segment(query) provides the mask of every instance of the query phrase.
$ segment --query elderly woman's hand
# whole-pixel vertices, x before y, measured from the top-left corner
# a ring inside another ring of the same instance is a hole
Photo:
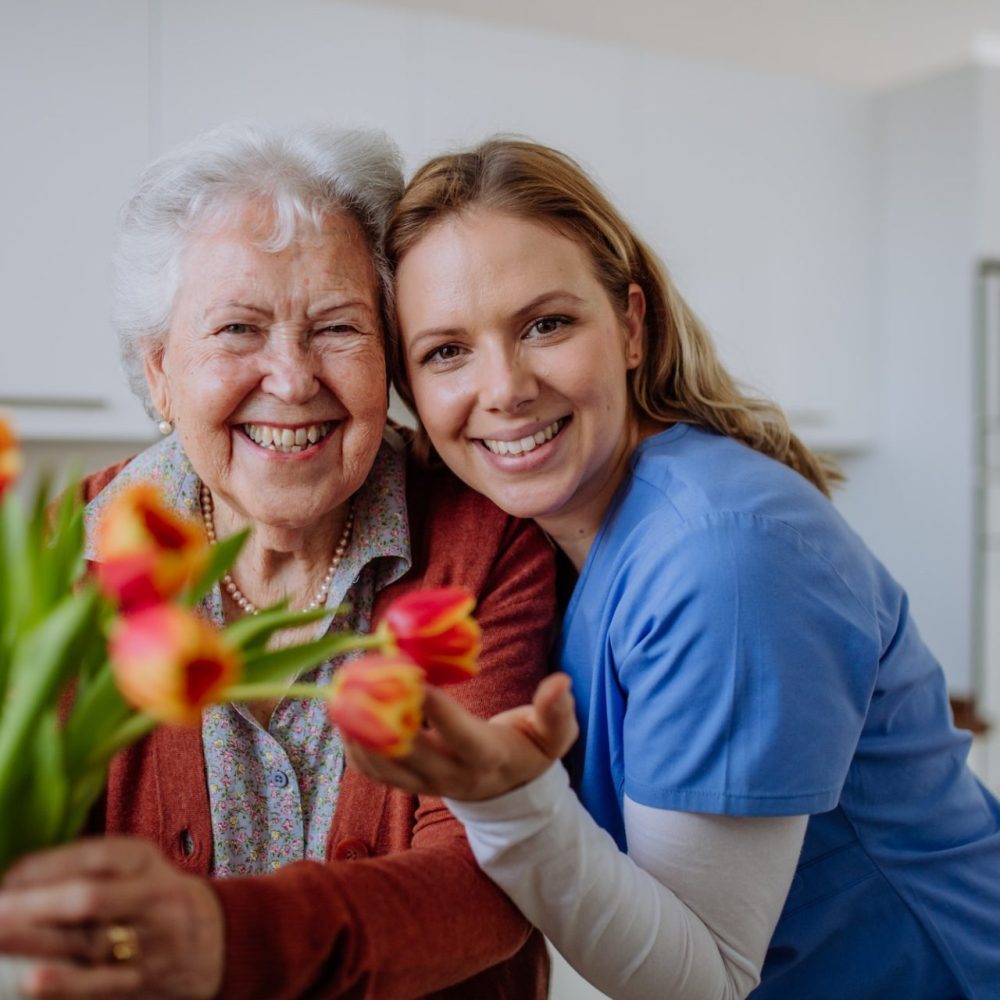
[[[25,977],[22,988],[29,997],[211,997],[218,992],[223,977],[224,923],[221,906],[207,881],[176,871],[150,843],[134,838],[112,837],[87,840],[30,855],[13,866],[0,884],[0,951],[41,959]]]
[[[383,757],[354,743],[347,743],[348,763],[372,779],[413,793],[445,796],[460,801],[477,801],[495,797],[533,780],[570,749],[578,734],[569,677],[563,673],[548,676],[539,686],[530,704],[500,714],[487,721],[473,716],[441,690],[429,687],[423,711],[430,727],[419,734],[409,755],[398,759]]]

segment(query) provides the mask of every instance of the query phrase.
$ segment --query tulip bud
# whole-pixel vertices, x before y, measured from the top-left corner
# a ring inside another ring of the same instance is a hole
[[[172,605],[163,604],[147,608],[118,620],[110,639],[109,650],[114,677],[121,694],[130,704],[162,721],[193,725],[199,722],[201,710],[206,706],[222,699],[227,688],[238,680],[241,673],[240,657],[218,630],[191,611]]]
[[[156,488],[148,483],[139,483],[128,487],[111,500],[102,515],[96,534],[96,577],[102,590],[117,603],[124,613],[130,613],[173,598],[195,579],[205,566],[209,555],[208,541],[198,523],[181,517],[167,506]]]
[[[477,658],[481,648],[481,629],[471,614],[476,599],[466,590],[454,586],[411,591],[391,604],[377,632],[385,639],[385,647],[388,651],[404,653],[425,671],[428,683],[435,685],[447,684],[467,679],[478,672]]]
[[[0,416],[0,499],[7,489],[19,477],[23,464],[23,458],[15,435],[9,423]]]
[[[425,678],[420,668],[402,658],[368,654],[339,668],[330,684],[328,710],[330,720],[340,728],[344,736],[375,752],[391,757],[399,757],[407,754],[421,725]]]

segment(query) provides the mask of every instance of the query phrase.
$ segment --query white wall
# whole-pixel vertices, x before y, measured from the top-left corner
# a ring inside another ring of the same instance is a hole
[[[381,126],[397,138],[412,168],[428,154],[501,130],[527,133],[567,149],[591,169],[671,267],[682,290],[715,330],[724,358],[737,374],[785,404],[808,441],[846,451],[851,482],[838,503],[909,590],[919,622],[958,691],[969,687],[971,268],[979,252],[1000,252],[1000,134],[983,128],[1000,104],[997,77],[976,69],[873,97],[845,88],[662,56],[614,45],[388,7],[321,0],[98,0],[5,0],[0,33],[0,129],[18,154],[7,158],[0,200],[8,234],[0,244],[0,290],[5,306],[0,402],[13,400],[21,432],[38,442],[76,439],[90,468],[108,458],[107,444],[88,453],[87,440],[120,441],[110,452],[133,450],[149,438],[150,426],[124,390],[108,325],[107,259],[115,214],[142,164],[151,156],[213,124],[239,117],[280,125],[314,121]],[[32,462],[66,453],[40,443],[28,450]]]
[[[877,258],[879,301],[878,415],[879,447],[848,465],[851,481],[840,506],[908,590],[914,614],[929,645],[942,660],[953,691],[970,692],[974,678],[971,635],[973,596],[973,495],[975,480],[973,401],[976,272],[980,258],[1000,250],[1000,69],[972,67],[892,90],[877,98],[880,226]]]
[[[24,405],[14,408],[26,436],[144,436],[144,421],[121,388],[107,326],[107,255],[113,218],[144,158],[204,129],[235,117],[277,124],[316,121],[382,126],[398,140],[412,168],[432,151],[501,131],[526,132],[569,150],[595,172],[675,270],[680,284],[716,330],[725,356],[738,374],[779,398],[813,440],[840,447],[870,442],[872,289],[872,106],[867,99],[847,89],[721,68],[532,31],[494,27],[439,15],[316,0],[214,0],[106,0],[87,6],[60,0],[11,0],[4,12],[14,30],[0,34],[4,91],[22,98],[0,105],[0,127],[26,155],[18,160],[19,182],[3,191],[5,214],[21,221],[18,240],[7,241],[0,288],[12,307],[9,363],[0,367],[0,403],[27,395],[64,403],[62,413]],[[73,304],[55,322],[40,305],[46,300]]]

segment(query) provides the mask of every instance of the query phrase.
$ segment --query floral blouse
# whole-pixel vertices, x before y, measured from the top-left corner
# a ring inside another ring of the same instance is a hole
[[[323,699],[281,700],[264,728],[242,704],[212,706],[203,713],[202,731],[213,831],[213,876],[263,874],[300,859],[323,860],[345,760],[339,732],[328,722]],[[330,616],[317,625],[318,635],[330,629],[368,631],[376,592],[405,574],[411,563],[405,492],[405,459],[389,432],[379,451],[369,477],[354,498],[354,523],[350,544],[331,582],[326,604]],[[199,480],[174,434],[133,459],[86,510],[88,537],[105,504],[125,484],[139,480],[155,483],[180,512],[200,521]],[[296,681],[326,683],[338,665],[356,654],[348,653],[301,675]],[[201,604],[205,616],[223,626],[222,595],[217,584]]]

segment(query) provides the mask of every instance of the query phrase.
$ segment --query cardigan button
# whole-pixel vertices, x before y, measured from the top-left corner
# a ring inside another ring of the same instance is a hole
[[[369,846],[363,841],[358,838],[347,838],[336,845],[333,856],[335,860],[355,860],[365,858],[371,854]]]
[[[195,848],[194,839],[189,829],[185,828],[180,833],[179,837],[181,852],[186,857],[190,857],[194,854]]]

